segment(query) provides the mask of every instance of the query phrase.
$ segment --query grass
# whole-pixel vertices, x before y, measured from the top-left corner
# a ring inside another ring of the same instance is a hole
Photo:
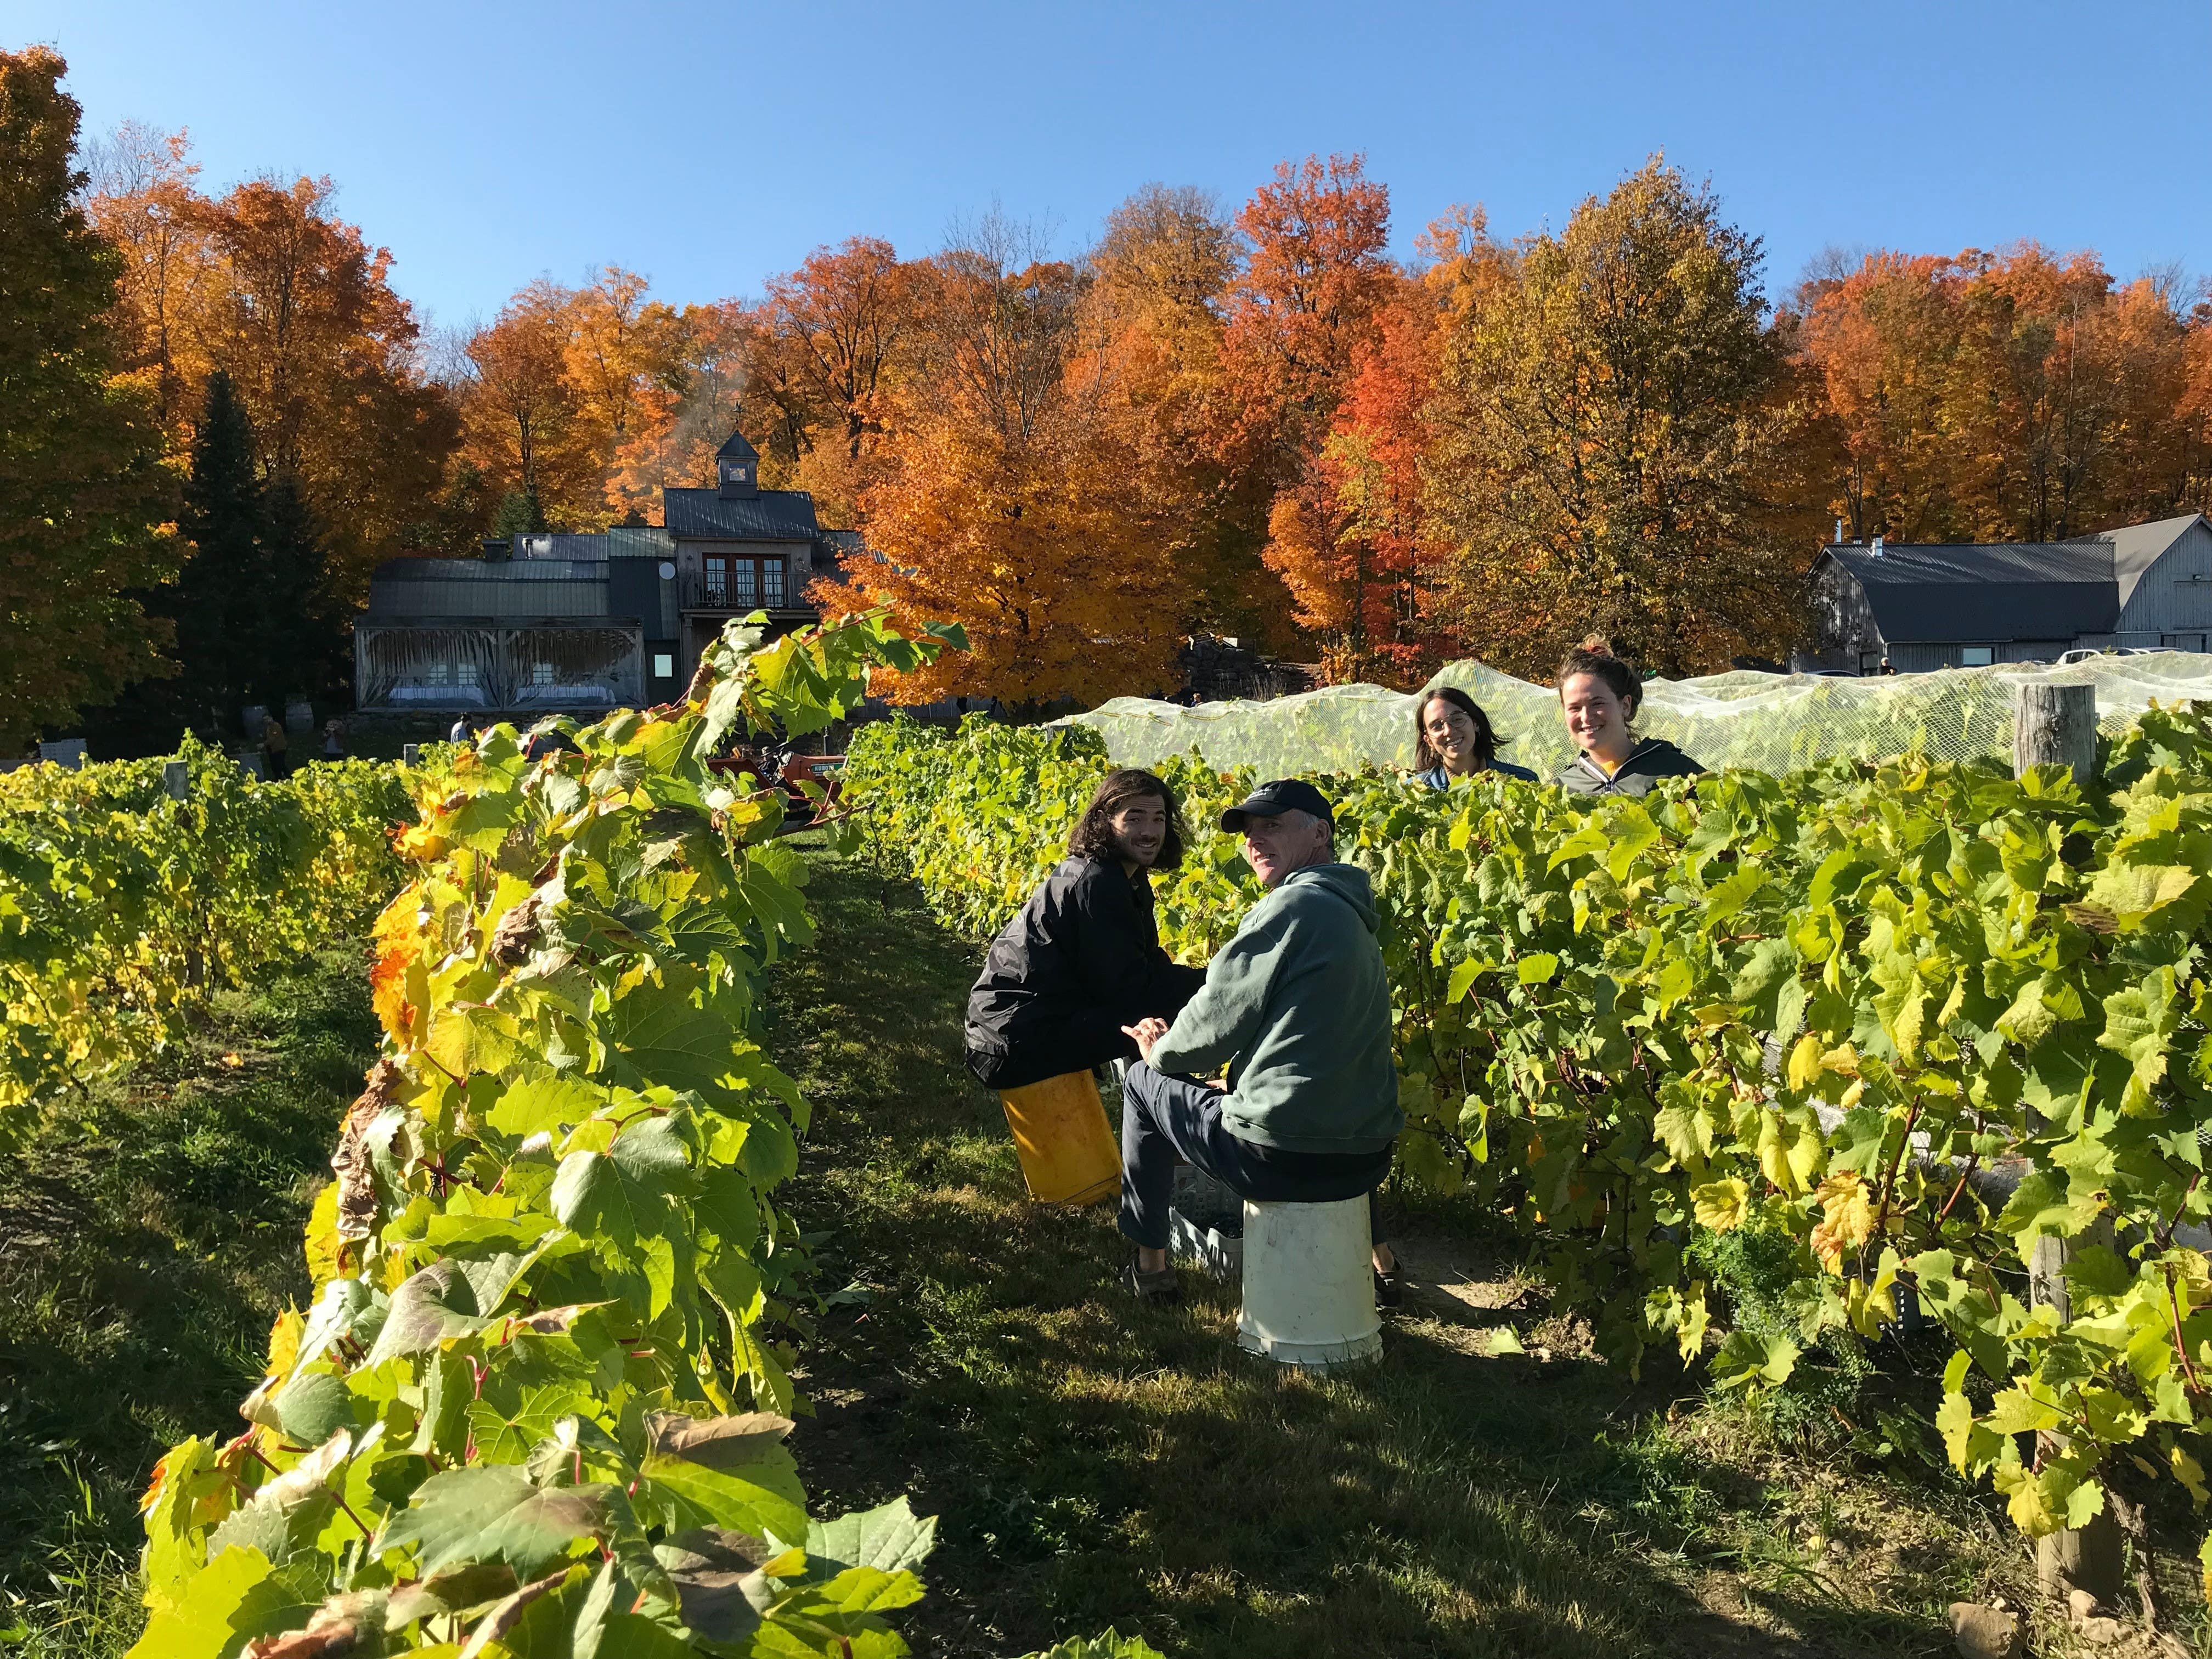
[[[259,1374],[269,1325],[288,1300],[304,1299],[308,1285],[298,1243],[311,1195],[327,1173],[336,1125],[374,1049],[360,951],[336,947],[252,996],[227,996],[190,1045],[52,1113],[28,1143],[0,1159],[0,1647],[42,1659],[121,1653],[143,1624],[131,1571],[142,1540],[136,1502],[166,1446],[191,1433],[237,1433],[237,1405]]]
[[[830,1513],[907,1493],[940,1525],[927,1599],[901,1620],[917,1651],[942,1659],[1022,1652],[1115,1624],[1176,1656],[1561,1656],[1936,1655],[1953,1651],[1944,1611],[1954,1599],[2034,1604],[2032,1557],[1988,1501],[1934,1469],[1885,1472],[1700,1392],[1664,1363],[1638,1385],[1589,1355],[1462,1208],[1414,1206],[1393,1221],[1418,1278],[1443,1282],[1388,1323],[1381,1366],[1323,1380],[1285,1371],[1236,1351],[1234,1294],[1189,1276],[1180,1310],[1141,1310],[1109,1288],[1126,1250],[1106,1206],[1077,1212],[1028,1203],[998,1104],[961,1069],[960,1014],[977,953],[933,925],[911,884],[823,860],[811,890],[822,923],[817,944],[778,971],[771,1048],[799,1077],[817,1115],[791,1197],[836,1296],[801,1379],[817,1415],[793,1437],[817,1509]],[[1504,1323],[1522,1335],[1528,1357],[1488,1358],[1489,1332]],[[2040,1613],[2038,1651],[2063,1651],[2069,1637]],[[2194,1565],[2173,1559],[2160,1575],[2179,1589]]]

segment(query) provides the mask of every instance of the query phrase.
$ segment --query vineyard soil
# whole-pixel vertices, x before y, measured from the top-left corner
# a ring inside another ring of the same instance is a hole
[[[1413,1307],[1389,1323],[1382,1370],[1320,1383],[1262,1367],[1233,1350],[1234,1297],[1208,1290],[1175,1312],[1139,1311],[1105,1289],[1122,1247],[1107,1211],[1042,1210],[1027,1204],[997,1104],[960,1070],[959,1008],[975,968],[973,950],[933,923],[913,886],[849,863],[818,873],[819,939],[779,973],[771,1044],[815,1101],[817,1117],[793,1200],[836,1296],[799,1381],[818,1417],[797,1440],[807,1483],[832,1508],[905,1492],[943,1520],[927,1597],[907,1627],[918,1652],[940,1659],[1015,1652],[1115,1620],[1176,1656],[1939,1654],[1951,1650],[1943,1608],[1954,1599],[2033,1600],[2027,1547],[1946,1476],[1918,1485],[1870,1475],[1833,1454],[1779,1445],[1756,1419],[1708,1404],[1665,1366],[1638,1389],[1589,1354],[1498,1261],[1474,1218],[1441,1206],[1398,1212],[1418,1279]],[[1529,1356],[1489,1358],[1497,1328],[1513,1328]]]
[[[327,1177],[332,1131],[376,1049],[363,945],[337,945],[252,997],[224,994],[188,1048],[154,1060],[52,1115],[27,1145],[0,1162],[0,1650],[33,1659],[120,1655],[145,1622],[131,1569],[144,1539],[137,1505],[156,1458],[180,1436],[237,1431],[237,1403],[263,1368],[260,1355],[273,1316],[308,1292],[298,1237],[315,1190]]]

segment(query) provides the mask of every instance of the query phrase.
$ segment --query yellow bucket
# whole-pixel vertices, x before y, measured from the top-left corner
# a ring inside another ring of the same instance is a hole
[[[1109,1123],[1091,1073],[1081,1070],[1000,1093],[1030,1195],[1039,1202],[1088,1205],[1117,1194],[1121,1185],[1121,1156],[1115,1136]]]

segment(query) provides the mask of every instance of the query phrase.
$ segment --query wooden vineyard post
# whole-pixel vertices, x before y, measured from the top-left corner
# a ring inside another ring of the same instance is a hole
[[[2024,684],[2014,688],[2014,774],[2018,777],[2037,764],[2069,766],[2076,784],[2086,787],[2096,776],[2097,718],[2094,686]],[[2045,1592],[2062,1600],[2069,1589],[2084,1589],[2108,1606],[2117,1601],[2122,1586],[2121,1533],[2109,1502],[2086,1528],[2063,1530],[2037,1540],[2038,1576]],[[2074,1249],[2073,1242],[2045,1235],[2036,1241],[2030,1263],[2031,1301],[2052,1309],[2062,1326],[2071,1319],[2070,1295],[2063,1271]],[[2110,1222],[2100,1221],[2092,1240],[2111,1243]],[[2060,1437],[2039,1435],[2042,1445],[2054,1448]]]

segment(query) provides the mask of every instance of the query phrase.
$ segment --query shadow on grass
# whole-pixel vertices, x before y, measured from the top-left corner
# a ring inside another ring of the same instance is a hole
[[[772,1045],[807,1088],[817,1117],[792,1198],[804,1228],[819,1233],[824,1288],[854,1281],[830,1313],[801,1379],[819,1418],[793,1438],[817,1508],[828,1513],[911,1492],[918,1509],[941,1517],[929,1598],[901,1622],[921,1652],[945,1656],[1016,1653],[1115,1622],[1175,1655],[1304,1656],[1934,1653],[1949,1644],[1927,1620],[1871,1611],[1796,1585],[1735,1619],[1711,1612],[1661,1560],[1695,1555],[1698,1511],[1756,1508],[1761,1494],[1653,1456],[1642,1425],[1668,1398],[1595,1363],[1478,1358],[1459,1331],[1431,1317],[1393,1322],[1381,1365],[1328,1379],[1283,1370],[1236,1351],[1234,1293],[1187,1277],[1190,1301],[1176,1310],[1142,1310],[1108,1289],[1125,1251],[1108,1207],[1074,1212],[1028,1203],[997,1103],[961,1070],[960,1014],[975,952],[933,926],[909,884],[824,862],[814,878],[820,938],[778,975]]]
[[[313,1189],[325,1178],[336,1125],[374,1052],[375,1031],[358,950],[337,947],[255,997],[224,998],[212,1023],[185,1048],[142,1066],[125,1081],[56,1106],[27,1143],[0,1162],[0,1628],[21,1623],[31,1654],[119,1653],[143,1620],[126,1577],[142,1541],[136,1504],[160,1455],[185,1435],[238,1432],[237,1406],[260,1372],[269,1325],[287,1302],[303,1300],[308,1286],[299,1241]]]

